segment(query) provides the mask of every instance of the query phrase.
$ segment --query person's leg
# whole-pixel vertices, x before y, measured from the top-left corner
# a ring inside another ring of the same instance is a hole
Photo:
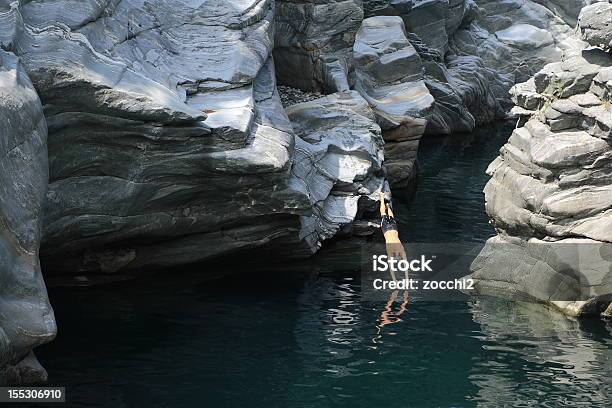
[[[388,204],[386,204],[386,212],[389,217],[394,218],[394,214],[392,210],[390,205]]]
[[[396,244],[386,242],[386,250],[388,258],[395,258],[394,247]],[[395,274],[395,270],[389,266],[389,272],[393,281],[397,281],[396,275]]]

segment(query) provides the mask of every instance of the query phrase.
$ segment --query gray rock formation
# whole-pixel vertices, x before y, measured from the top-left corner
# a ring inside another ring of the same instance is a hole
[[[524,81],[547,63],[560,59],[564,49],[577,47],[575,43],[566,43],[565,39],[571,35],[572,28],[549,9],[531,1],[511,1],[501,4],[496,1],[479,0],[478,5],[470,0],[367,0],[363,2],[363,13],[357,1],[278,1],[276,8],[276,44],[274,54],[280,83],[308,91],[333,92],[360,85],[354,82],[355,64],[350,51],[363,16],[398,16],[403,20],[409,41],[416,48],[425,69],[425,83],[436,101],[433,111],[427,115],[428,122],[427,133],[444,133],[471,131],[476,126],[504,116],[511,105],[506,92],[516,82]],[[523,38],[525,32],[530,34]]]
[[[354,221],[366,210],[376,208],[377,192],[385,190],[382,164],[384,159],[383,148],[384,143],[379,126],[374,121],[374,115],[367,102],[355,91],[328,95],[314,101],[293,105],[286,110],[296,135],[294,163],[292,168],[293,182],[299,185],[298,189],[307,191],[313,214],[301,217],[300,239],[306,242],[310,248],[318,248],[321,242],[334,236],[339,232],[348,233]]]
[[[355,88],[366,100],[373,109],[378,123],[382,128],[385,141],[385,165],[392,188],[405,186],[416,176],[416,160],[419,141],[425,131],[428,117],[433,110],[434,100],[424,82],[424,69],[419,55],[407,39],[403,21],[400,17],[386,16],[366,18],[356,36],[354,48],[354,55],[356,78]]]
[[[479,123],[484,123],[504,115],[504,110],[497,101],[492,90],[499,88],[498,94],[505,92],[512,84],[509,79],[486,67],[474,53],[455,52],[452,46],[456,32],[461,27],[469,27],[476,16],[476,5],[471,1],[460,0],[408,1],[389,1],[372,0],[364,2],[365,13],[369,16],[378,16],[391,15],[400,17],[404,22],[409,41],[419,54],[424,68],[423,80],[435,100],[434,108],[428,110],[422,118],[427,119],[427,134],[448,134],[454,132],[471,131]]]
[[[583,8],[579,16],[578,23],[582,35],[582,39],[589,43],[590,45],[608,50],[612,49],[612,4],[606,2],[604,3],[597,3]]]
[[[46,290],[41,273],[38,255],[41,236],[41,215],[47,184],[48,173],[47,162],[47,130],[40,101],[27,75],[15,55],[0,50],[0,385],[10,383],[30,383],[46,380],[46,372],[37,363],[30,349],[52,339],[56,331],[53,311],[48,301]]]
[[[361,0],[276,0],[275,33],[275,41],[274,58],[277,65],[277,77],[280,84],[311,91],[323,91],[327,93],[348,90],[352,81],[352,48],[355,36],[363,18],[363,11]]]
[[[596,48],[566,57],[563,61],[547,65],[530,80],[514,87],[511,93],[517,106],[512,111],[526,123],[516,129],[488,171],[492,178],[485,188],[486,207],[499,235],[490,239],[472,266],[480,293],[509,295],[549,303],[572,315],[600,313],[612,299],[612,125],[611,90],[612,55]],[[606,35],[581,28],[586,38],[597,38],[596,44]],[[587,6],[580,20],[594,8],[602,5]],[[592,29],[592,19],[585,19]]]
[[[38,265],[38,245],[48,276],[88,275],[78,281],[108,281],[144,271],[191,263],[262,247],[282,256],[306,256],[317,250],[326,239],[351,233],[356,223],[373,204],[372,196],[385,187],[382,136],[386,141],[386,167],[393,185],[405,185],[414,174],[416,152],[421,134],[466,131],[507,113],[506,92],[515,81],[528,79],[546,63],[568,56],[567,62],[549,66],[531,81],[514,89],[518,115],[533,117],[506,148],[510,152],[528,138],[534,139],[530,159],[499,159],[488,197],[503,196],[510,169],[534,180],[537,200],[528,204],[528,195],[505,210],[492,201],[489,210],[505,240],[515,236],[519,254],[529,236],[548,240],[589,239],[596,246],[608,241],[607,197],[610,121],[606,111],[610,97],[610,73],[600,51],[578,54],[586,44],[572,36],[571,21],[579,19],[575,7],[553,2],[473,0],[259,0],[242,1],[126,0],[88,0],[24,1],[0,0],[0,224],[0,368],[11,381],[34,381],[45,377],[30,349],[54,337],[55,325]],[[608,8],[602,3],[580,16],[583,38],[591,44],[609,48]],[[606,276],[590,275],[587,285],[574,286],[578,291],[605,290]],[[287,112],[282,106],[275,81],[310,93],[284,90]],[[588,204],[574,204],[576,194]]]
[[[366,16],[381,15],[394,15],[401,16],[406,25],[406,29],[420,38],[430,47],[444,55],[448,48],[450,39],[466,17],[472,15],[476,7],[473,0],[364,0],[364,7]]]
[[[558,61],[565,55],[584,48],[584,44],[574,36],[574,25],[580,9],[573,7],[578,1],[565,2],[545,1],[514,1],[478,0],[479,12],[470,26],[461,27],[455,34],[451,49],[458,54],[478,55],[487,66],[507,75],[513,83],[525,82],[547,63]],[[560,13],[561,3],[568,10],[564,13]],[[566,14],[566,19],[562,18]]]
[[[381,189],[382,179],[372,184],[368,172],[380,171],[379,143],[370,141],[371,169],[364,165],[366,137],[377,138],[377,133],[355,133],[354,146],[340,137],[355,131],[349,111],[340,107],[342,120],[335,118],[339,139],[323,141],[329,150],[359,157],[358,169],[354,169],[355,186],[351,190],[351,171],[338,166],[337,156],[324,157],[320,147],[296,140],[275,88],[274,66],[270,59],[273,47],[274,1],[262,0],[247,3],[227,2],[187,3],[176,1],[79,2],[61,1],[49,5],[31,1],[11,10],[17,29],[12,33],[11,46],[22,60],[42,100],[49,128],[50,183],[45,217],[42,259],[49,270],[70,273],[100,273],[112,277],[130,271],[190,263],[275,242],[293,241],[300,248],[304,243],[311,254],[342,225],[354,220],[356,206],[328,205],[313,216],[313,204],[325,200],[336,184],[342,185],[342,193],[355,203],[368,188]],[[323,175],[329,179],[329,188],[315,188],[300,180],[293,166],[303,166],[308,154],[314,155],[309,176]],[[329,13],[315,7],[314,15],[325,16]],[[314,229],[310,224],[334,224]],[[351,31],[336,24],[333,30]],[[362,118],[363,106],[354,114]]]
[[[583,7],[599,2],[609,2],[609,0],[570,0],[572,1],[564,0],[533,0],[534,2],[547,8],[566,22],[572,27],[576,26],[578,17]]]
[[[353,221],[375,203],[370,198],[384,187],[383,142],[371,109],[357,93],[345,92],[291,107],[292,125],[280,103],[272,57],[275,2],[263,0],[249,2],[117,1],[62,1],[51,2],[0,2],[0,46],[20,57],[23,67],[15,80],[16,58],[9,53],[2,53],[3,79],[0,83],[0,113],[8,133],[2,131],[0,207],[0,307],[0,366],[17,381],[33,380],[38,369],[30,349],[52,338],[56,330],[37,262],[41,223],[44,230],[41,255],[48,276],[78,276],[79,283],[115,280],[139,272],[200,261],[263,246],[287,256],[308,256],[318,249],[324,239],[351,232]],[[49,184],[47,189],[46,125],[48,129]],[[40,211],[46,191],[44,220]],[[348,39],[348,55],[352,56],[352,40]]]

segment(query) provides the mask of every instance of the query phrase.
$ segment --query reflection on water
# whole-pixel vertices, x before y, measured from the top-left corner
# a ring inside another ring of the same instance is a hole
[[[610,336],[610,327],[596,320],[582,322],[532,304],[501,303],[493,300],[480,299],[470,304],[475,321],[480,325],[482,347],[494,357],[476,361],[468,378],[479,388],[474,400],[484,404],[495,402],[499,405],[526,406],[533,404],[534,395],[543,395],[540,406],[609,406],[612,400],[612,340]],[[522,362],[520,376],[514,373],[517,361]]]
[[[377,324],[378,331],[377,333],[379,338],[382,337],[382,330],[386,326],[402,322],[401,317],[406,311],[409,301],[409,295],[407,290],[402,290],[401,301],[396,311],[395,308],[400,291],[396,290],[389,293],[389,299],[384,307],[378,320],[378,326]]]
[[[484,299],[448,302],[428,302],[404,298],[402,291],[380,301],[365,301],[361,296],[359,267],[354,267],[358,251],[323,251],[314,261],[273,271],[244,271],[240,280],[232,277],[211,282],[202,280],[201,274],[164,275],[150,280],[96,288],[51,289],[50,293],[59,325],[58,339],[37,352],[53,384],[67,386],[68,405],[99,407],[264,407],[268,408],[393,407],[609,406],[612,395],[612,326],[599,320],[576,321],[540,307]],[[400,227],[406,241],[437,242],[482,242],[493,233],[482,210],[482,188],[486,180],[484,170],[507,136],[494,129],[453,143],[445,139],[425,145],[420,157],[423,169],[420,191],[414,201],[395,203],[402,222]]]

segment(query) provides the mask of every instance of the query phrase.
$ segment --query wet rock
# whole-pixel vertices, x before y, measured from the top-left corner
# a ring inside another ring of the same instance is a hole
[[[545,301],[567,314],[576,316],[600,313],[607,304],[612,288],[612,277],[610,269],[610,244],[588,239],[569,238],[553,242],[549,242],[533,238],[527,239],[505,236],[497,236],[489,240],[479,256],[472,265],[473,274],[470,276],[477,281],[475,286],[477,294],[508,297],[512,299],[541,302]]]
[[[3,367],[0,367],[0,384],[5,385],[38,385],[46,383],[48,379],[48,373],[41,365],[32,351],[31,351],[26,357],[14,364],[9,364]]]

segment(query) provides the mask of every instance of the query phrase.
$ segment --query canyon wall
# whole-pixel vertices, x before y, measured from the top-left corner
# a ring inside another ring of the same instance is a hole
[[[47,157],[47,129],[40,100],[18,58],[13,54],[0,50],[0,384],[42,381],[46,380],[46,372],[37,362],[31,351],[35,347],[53,339],[56,330],[53,312],[48,301],[38,258],[41,233],[42,213],[48,178]]]
[[[45,377],[29,350],[55,336],[55,323],[40,272],[39,249],[46,276],[80,284],[114,281],[141,273],[261,249],[286,257],[311,256],[329,238],[346,236],[366,225],[379,191],[412,185],[417,172],[416,152],[422,135],[462,132],[506,115],[512,104],[507,93],[512,85],[536,73],[544,65],[585,47],[572,33],[578,7],[565,7],[563,2],[462,0],[247,0],[243,1],[131,0],[0,0],[0,114],[3,120],[0,144],[0,366],[8,367],[4,377],[25,382]],[[276,80],[291,92],[307,96],[282,106]]]
[[[275,52],[277,78],[282,85],[309,91],[328,93],[351,88],[357,90],[373,108],[385,139],[386,167],[390,185],[395,188],[409,187],[413,183],[418,170],[416,155],[421,137],[425,134],[449,134],[455,132],[470,132],[477,126],[505,117],[512,104],[507,92],[513,84],[526,80],[546,64],[558,60],[566,53],[583,47],[583,43],[572,35],[577,14],[585,1],[576,1],[571,8],[563,3],[542,1],[436,0],[295,1],[276,1]]]
[[[490,240],[472,266],[479,293],[505,296],[548,303],[571,315],[596,314],[605,310],[612,299],[612,56],[612,4],[605,2],[584,7],[578,20],[582,39],[588,42],[589,47],[565,56],[562,61],[547,65],[527,82],[516,85],[511,91],[516,106],[513,110],[522,125],[516,129],[488,171],[492,178],[485,189],[487,211],[499,234]]]
[[[1,89],[2,141],[0,153],[0,307],[0,376],[3,382],[34,382],[45,378],[30,350],[54,337],[55,323],[39,268],[39,249],[46,276],[80,285],[118,280],[138,273],[195,262],[260,247],[276,248],[275,256],[302,257],[312,255],[324,241],[339,233],[350,234],[354,221],[375,205],[376,194],[384,188],[383,140],[369,105],[355,91],[331,95],[311,103],[291,108],[292,123],[280,103],[272,57],[274,1],[263,0],[246,2],[120,1],[0,1]]]

